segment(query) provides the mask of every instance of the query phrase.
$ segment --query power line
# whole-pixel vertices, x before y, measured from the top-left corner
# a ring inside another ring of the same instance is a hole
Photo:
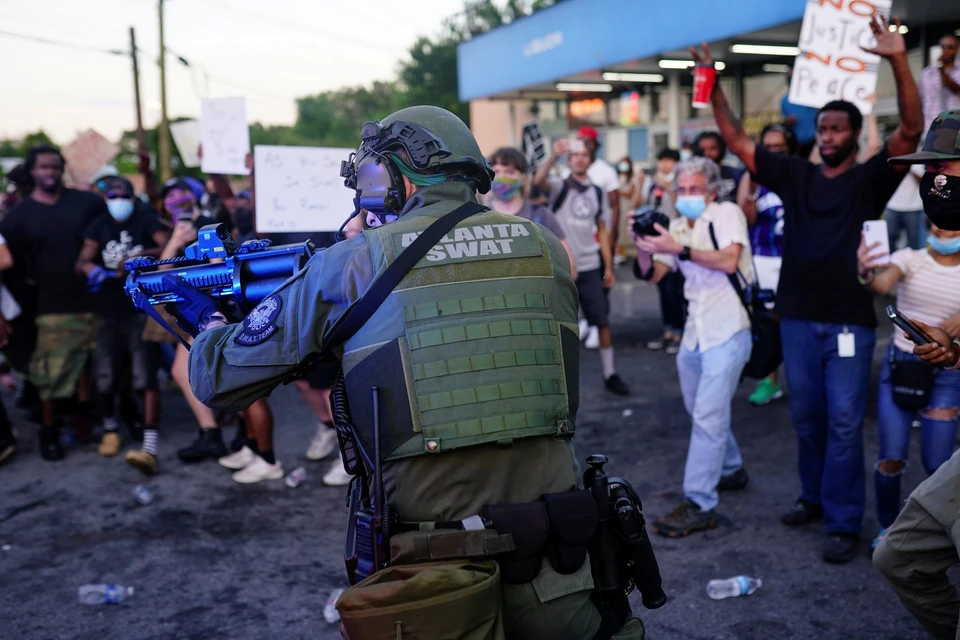
[[[29,35],[0,30],[0,37],[7,37],[40,43],[78,51],[88,51],[112,55],[126,56],[129,52],[124,50],[108,49],[56,40]]]
[[[255,95],[288,103],[294,100],[292,98],[253,87],[210,73],[204,64],[197,62],[192,62],[182,55],[174,51],[170,47],[166,47],[166,52],[175,56],[182,65],[188,68],[192,71],[198,67],[208,82],[211,80],[218,84],[242,90]],[[195,92],[200,93],[198,92],[194,78],[194,86]]]

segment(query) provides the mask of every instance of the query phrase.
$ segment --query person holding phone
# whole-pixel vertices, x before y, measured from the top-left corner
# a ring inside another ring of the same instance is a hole
[[[915,345],[901,329],[894,328],[892,339],[881,364],[877,416],[880,443],[875,473],[876,509],[880,530],[871,547],[871,552],[897,517],[901,503],[901,478],[908,456],[912,421],[917,409],[915,398],[926,398],[925,407],[921,407],[921,457],[925,471],[930,475],[951,456],[957,430],[958,408],[960,404],[960,371],[933,370],[912,353]],[[857,252],[858,266],[861,282],[874,293],[884,295],[897,290],[898,314],[929,325],[942,326],[951,336],[960,336],[960,231],[948,231],[931,224],[926,249],[904,248],[888,256],[879,242],[868,244],[865,233]],[[913,389],[913,397],[901,395],[903,389]]]

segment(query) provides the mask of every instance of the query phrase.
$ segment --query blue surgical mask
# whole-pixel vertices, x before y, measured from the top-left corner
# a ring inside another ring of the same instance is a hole
[[[694,220],[700,217],[707,207],[705,196],[701,195],[683,195],[677,197],[675,204],[676,210],[682,215],[690,220]]]
[[[134,204],[133,200],[129,199],[114,198],[107,200],[107,207],[110,214],[117,222],[123,222],[130,218],[134,209]]]
[[[934,235],[928,235],[927,242],[933,250],[943,255],[951,255],[960,252],[960,237],[956,237],[945,239],[941,239]]]

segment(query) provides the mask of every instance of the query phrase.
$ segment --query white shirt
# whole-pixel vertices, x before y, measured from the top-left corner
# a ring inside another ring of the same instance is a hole
[[[891,256],[891,264],[899,268],[904,275],[897,288],[897,307],[906,317],[934,327],[941,326],[946,319],[960,312],[960,266],[947,266],[937,263],[926,248],[918,250],[908,248],[894,252]],[[901,351],[912,353],[915,344],[903,337],[903,331],[894,328],[893,339],[895,346]]]
[[[887,204],[887,208],[899,212],[908,212],[923,211],[923,204],[919,192],[919,180],[922,176],[924,171],[923,165],[912,165],[910,169],[906,174],[895,192]]]
[[[679,269],[685,278],[684,295],[690,306],[682,340],[683,345],[687,350],[703,352],[727,342],[734,334],[750,327],[750,320],[727,274],[719,270],[710,269],[690,261],[678,261],[675,255],[657,255],[653,258],[673,269]],[[712,222],[720,250],[732,244],[740,244],[743,248],[738,265],[740,272],[749,283],[753,281],[752,259],[746,218],[739,206],[730,202],[719,203],[713,202],[690,228],[687,218],[681,217],[671,222],[670,233],[677,242],[696,250],[715,250],[708,231]]]

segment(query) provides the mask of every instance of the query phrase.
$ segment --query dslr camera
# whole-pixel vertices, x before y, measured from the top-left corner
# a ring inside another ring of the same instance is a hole
[[[635,213],[633,219],[633,232],[638,236],[656,236],[661,234],[655,229],[654,224],[659,224],[665,228],[669,227],[670,222],[668,217],[658,209],[656,205],[650,205],[642,208]]]

